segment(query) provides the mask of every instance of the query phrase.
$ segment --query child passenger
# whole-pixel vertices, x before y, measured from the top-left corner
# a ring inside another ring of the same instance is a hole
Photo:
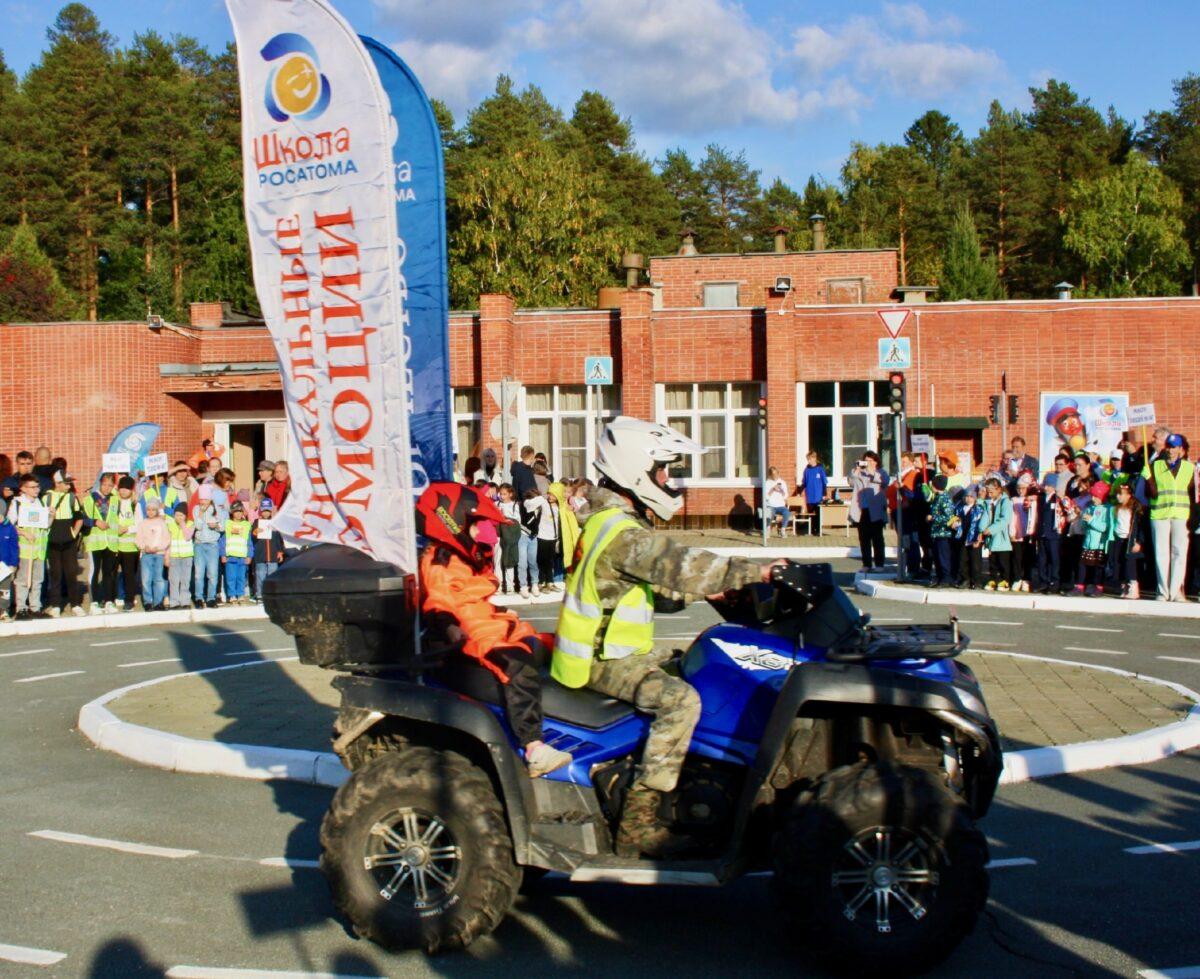
[[[521,746],[531,778],[546,775],[570,763],[573,756],[542,741],[543,713],[538,665],[548,654],[547,645],[530,626],[511,612],[491,604],[499,586],[492,571],[492,549],[479,543],[480,521],[491,520],[503,527],[508,521],[489,499],[474,489],[453,482],[432,483],[422,494],[417,503],[417,531],[428,540],[420,560],[422,611],[430,625],[445,632],[446,638],[497,678],[511,731]]]

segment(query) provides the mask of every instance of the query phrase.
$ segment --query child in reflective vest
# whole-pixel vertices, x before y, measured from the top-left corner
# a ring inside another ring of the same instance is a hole
[[[168,524],[168,529],[170,536],[170,561],[168,574],[169,584],[169,608],[184,608],[191,605],[191,584],[194,550],[193,538],[195,525],[187,517],[188,510],[186,501],[181,501],[174,506]]]
[[[132,611],[138,590],[139,550],[136,537],[137,527],[140,517],[140,507],[134,496],[135,480],[126,474],[120,478],[117,485],[117,494],[111,501],[106,518],[110,539],[110,546],[115,546],[124,592],[123,611]]]
[[[247,520],[243,503],[238,500],[231,504],[229,519],[225,526],[225,555],[222,559],[225,569],[225,587],[227,603],[242,604],[245,600],[247,570],[251,560],[249,548],[251,525]]]
[[[17,618],[42,617],[41,597],[48,538],[48,527],[34,526],[34,515],[40,513],[46,517],[44,506],[38,497],[40,484],[36,476],[29,474],[21,477],[17,495],[9,502],[8,521],[17,528],[19,560],[16,576],[16,595],[15,614]]]

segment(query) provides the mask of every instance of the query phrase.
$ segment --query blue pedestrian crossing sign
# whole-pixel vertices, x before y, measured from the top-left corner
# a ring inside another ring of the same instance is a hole
[[[887,337],[878,339],[878,367],[882,370],[906,370],[912,367],[911,345],[910,338],[904,337]]]
[[[585,385],[613,385],[613,358],[609,356],[591,356],[585,358]]]

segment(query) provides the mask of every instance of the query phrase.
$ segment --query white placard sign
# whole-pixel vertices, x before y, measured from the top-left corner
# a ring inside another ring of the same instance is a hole
[[[256,535],[257,539],[269,539],[273,533],[272,520],[268,518],[266,519],[260,517],[257,522]]]
[[[145,456],[145,475],[150,476],[165,474],[168,470],[167,453],[159,453]]]
[[[1127,411],[1127,422],[1130,428],[1142,426],[1147,427],[1156,425],[1155,407],[1153,403],[1134,406],[1128,406]]]
[[[912,451],[917,454],[923,454],[929,457],[933,456],[935,449],[935,440],[932,435],[920,434],[913,434],[910,438]]]
[[[50,527],[50,510],[39,503],[23,503],[20,507],[18,522],[18,528],[46,530]]]
[[[109,473],[120,473],[129,474],[131,471],[131,458],[130,453],[104,453],[102,456],[102,471]]]

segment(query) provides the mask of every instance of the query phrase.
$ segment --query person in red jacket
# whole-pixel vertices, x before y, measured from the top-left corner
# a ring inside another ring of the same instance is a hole
[[[500,586],[493,572],[491,547],[477,540],[482,521],[509,522],[490,499],[473,488],[450,482],[431,483],[417,502],[417,531],[427,539],[420,561],[422,612],[431,626],[444,630],[448,639],[496,676],[501,686],[505,710],[514,735],[523,748],[530,777],[544,776],[570,763],[573,756],[542,741],[543,715],[538,661],[547,657],[547,646],[531,626],[510,611],[496,607],[490,600]]]

